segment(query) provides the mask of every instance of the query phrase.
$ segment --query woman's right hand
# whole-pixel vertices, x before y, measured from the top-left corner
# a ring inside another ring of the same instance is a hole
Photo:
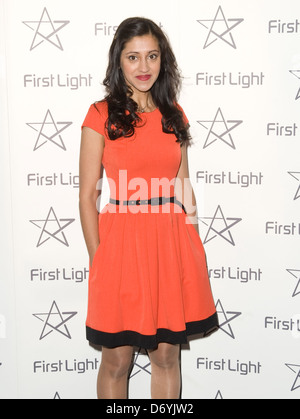
[[[89,262],[91,268],[93,265],[94,260],[97,250],[99,246],[99,244],[97,247],[92,250],[94,251],[90,251],[89,254]]]

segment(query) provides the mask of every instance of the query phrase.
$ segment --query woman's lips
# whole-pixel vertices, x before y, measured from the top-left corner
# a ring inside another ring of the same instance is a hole
[[[137,76],[137,80],[138,79],[141,81],[148,81],[151,77],[151,75],[144,75],[140,76]]]

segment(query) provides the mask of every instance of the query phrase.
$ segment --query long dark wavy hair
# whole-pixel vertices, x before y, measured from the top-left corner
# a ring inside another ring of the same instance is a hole
[[[151,94],[155,105],[160,111],[162,115],[162,129],[164,133],[175,134],[177,140],[181,145],[186,142],[189,143],[190,139],[189,128],[184,121],[182,112],[177,105],[177,99],[181,85],[181,77],[176,60],[168,39],[159,26],[149,19],[136,17],[127,19],[120,24],[116,33],[109,52],[109,62],[105,78],[103,83],[106,88],[107,95],[104,100],[108,102],[108,119],[106,123],[106,128],[110,139],[115,140],[121,137],[129,137],[133,136],[138,122],[142,122],[140,118],[137,114],[138,104],[131,98],[133,93],[131,88],[126,83],[120,64],[121,54],[125,47],[126,43],[136,36],[152,35],[157,39],[161,53],[161,70],[158,78],[151,90]]]

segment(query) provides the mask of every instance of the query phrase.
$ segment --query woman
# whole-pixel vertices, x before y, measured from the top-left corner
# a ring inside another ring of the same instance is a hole
[[[80,210],[83,231],[90,259],[89,298],[87,322],[87,338],[92,344],[102,345],[102,360],[98,378],[98,397],[107,399],[118,398],[127,398],[127,382],[134,346],[146,348],[151,362],[151,394],[154,399],[179,398],[181,385],[180,372],[180,344],[187,342],[187,335],[206,333],[217,327],[218,321],[207,272],[204,250],[198,233],[196,201],[189,177],[187,151],[190,139],[187,120],[177,101],[180,78],[175,58],[168,41],[161,29],[152,21],[142,18],[126,19],[119,27],[109,51],[109,63],[104,84],[107,90],[106,98],[90,107],[83,125],[80,161]],[[95,187],[100,176],[102,163],[106,171],[110,189],[110,200],[99,215],[96,206],[99,194]]]

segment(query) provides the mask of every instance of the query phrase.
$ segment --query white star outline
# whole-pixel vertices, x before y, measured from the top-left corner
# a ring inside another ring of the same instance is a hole
[[[231,135],[231,131],[232,131],[244,122],[241,120],[226,120],[222,111],[219,107],[213,120],[208,120],[196,121],[207,130],[209,130],[209,132],[204,145],[203,148],[204,149],[211,145],[215,142],[219,140],[223,142],[235,150],[236,148]],[[210,127],[207,126],[207,123],[209,123]]]
[[[289,172],[287,173],[299,182],[299,184],[298,188],[294,197],[294,200],[298,200],[296,199],[300,198],[300,172]]]
[[[233,19],[226,19],[226,18],[221,6],[220,5],[214,19],[203,19],[196,21],[209,30],[208,36],[203,49],[207,48],[218,40],[221,40],[236,50],[237,48],[231,32],[235,28],[245,20],[241,18]],[[223,23],[221,30],[220,26],[220,22]],[[206,24],[209,23],[212,22],[210,27]],[[211,40],[209,39],[214,38]]]
[[[69,247],[68,241],[63,231],[71,224],[76,220],[74,219],[58,219],[55,212],[53,208],[51,207],[46,218],[41,220],[30,220],[30,222],[37,227],[42,230],[36,247],[40,247],[45,243],[52,238],[63,244],[68,247]],[[46,238],[43,238],[45,234]]]
[[[30,52],[45,42],[48,42],[62,51],[63,49],[61,42],[57,34],[58,32],[70,23],[70,21],[56,20],[52,20],[46,8],[44,8],[41,17],[39,21],[23,21],[22,23],[35,32],[35,34],[30,48]]]
[[[46,144],[46,143],[50,142],[65,151],[67,150],[62,138],[61,133],[69,127],[73,122],[55,122],[52,114],[50,110],[48,109],[44,118],[42,122],[37,122],[27,123],[25,124],[34,130],[34,131],[38,132],[38,135],[33,151],[35,151]]]
[[[235,247],[235,243],[232,235],[230,229],[243,220],[241,218],[225,217],[220,205],[219,204],[213,217],[199,217],[199,220],[204,224],[209,227],[205,238],[203,242],[204,245],[217,237],[220,237]],[[218,229],[214,224],[219,224]],[[210,224],[205,220],[211,220]]]
[[[61,334],[69,339],[72,339],[69,331],[66,325],[66,323],[74,317],[78,312],[61,312],[56,302],[54,300],[48,313],[41,313],[33,314],[33,316],[44,323],[44,326],[39,340],[42,340],[55,331],[60,334]]]

